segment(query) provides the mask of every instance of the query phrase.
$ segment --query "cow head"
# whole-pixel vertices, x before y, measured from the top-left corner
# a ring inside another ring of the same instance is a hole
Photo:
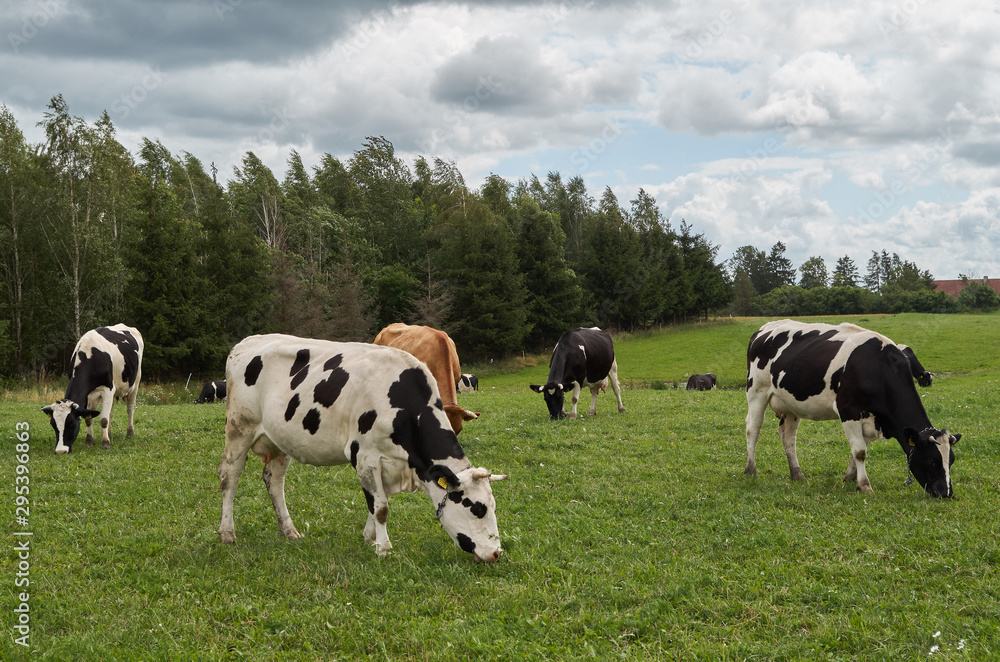
[[[927,493],[935,497],[952,497],[950,469],[954,461],[953,447],[961,438],[961,434],[953,435],[948,433],[946,429],[940,431],[933,428],[928,428],[919,433],[910,427],[903,432],[906,441],[903,447],[906,452],[909,468],[914,477]]]
[[[42,411],[46,413],[56,434],[57,443],[55,451],[59,453],[69,453],[74,442],[79,434],[81,417],[88,418],[99,415],[101,411],[84,408],[69,399],[64,399],[42,408]]]
[[[455,404],[450,403],[442,405],[453,430],[457,434],[461,432],[464,422],[474,420],[478,418],[480,414],[463,408]]]
[[[562,419],[565,415],[564,408],[565,394],[563,385],[558,383],[550,382],[545,385],[530,385],[529,388],[534,391],[543,394],[544,400],[548,408],[551,420]]]
[[[434,466],[429,473],[435,487],[435,494],[440,493],[436,515],[438,520],[459,548],[474,555],[477,561],[490,562],[497,561],[502,554],[496,517],[496,506],[490,483],[505,479],[507,475],[493,475],[487,469],[471,467],[457,473]]]

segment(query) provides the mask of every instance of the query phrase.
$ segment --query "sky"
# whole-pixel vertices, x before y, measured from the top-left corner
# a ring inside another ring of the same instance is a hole
[[[896,253],[940,279],[1000,276],[1000,0],[795,2],[762,0],[681,1],[437,2],[411,0],[278,3],[259,0],[0,0],[0,96],[32,143],[44,139],[36,125],[53,95],[62,94],[72,114],[94,122],[106,109],[123,144],[135,153],[143,137],[160,141],[174,154],[190,153],[228,180],[246,152],[254,151],[282,180],[293,148],[311,168],[327,153],[346,161],[372,136],[385,136],[409,165],[420,155],[454,161],[473,190],[493,173],[515,181],[558,171],[564,181],[580,175],[595,199],[609,186],[626,209],[641,188],[654,197],[675,228],[683,220],[717,247],[720,262],[746,244],[767,251],[780,240],[796,267],[812,256],[822,257],[831,272],[839,257],[851,256],[863,276],[873,250]]]

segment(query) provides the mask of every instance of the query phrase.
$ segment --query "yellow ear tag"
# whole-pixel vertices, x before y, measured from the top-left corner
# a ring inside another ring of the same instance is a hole
[[[912,439],[912,438],[908,440],[908,442],[911,447],[915,447],[916,444],[915,443]]]
[[[447,490],[448,486],[445,477],[440,477],[437,482],[441,488]]]

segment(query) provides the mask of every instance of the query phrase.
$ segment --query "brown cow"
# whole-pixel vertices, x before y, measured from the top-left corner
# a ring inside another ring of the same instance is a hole
[[[397,348],[408,352],[427,365],[437,382],[444,409],[455,433],[460,433],[464,421],[477,419],[480,413],[467,410],[457,404],[456,387],[462,373],[455,345],[451,338],[443,331],[429,327],[394,323],[381,330],[374,340],[374,344]]]

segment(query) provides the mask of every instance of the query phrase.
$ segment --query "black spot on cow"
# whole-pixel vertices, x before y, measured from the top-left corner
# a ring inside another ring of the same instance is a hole
[[[390,405],[394,408],[415,411],[419,411],[428,406],[431,398],[432,390],[425,373],[422,369],[414,367],[403,370],[396,381],[390,387],[388,393]]]
[[[815,330],[804,333],[797,331],[793,337],[794,343],[784,349],[771,365],[772,380],[775,385],[787,391],[800,401],[804,401],[823,392],[827,385],[825,381],[825,368],[831,364],[843,345],[842,341],[828,340],[837,334],[837,328],[821,333]]]
[[[461,490],[454,490],[456,491],[449,492],[447,496],[453,502],[457,504],[462,502],[464,492]]]
[[[371,492],[363,487],[362,488],[366,501],[369,513],[374,514],[374,497]]]
[[[300,398],[298,393],[295,393],[290,400],[286,408],[285,415],[285,421],[291,421],[297,409],[300,404]]]
[[[339,367],[342,360],[342,355],[338,354],[325,362],[324,367],[324,371],[330,371],[329,376],[317,384],[314,390],[314,401],[319,404],[328,408],[332,406],[339,396],[349,379],[349,373]]]
[[[356,440],[351,442],[350,449],[351,449],[350,460],[352,467],[357,468],[357,458],[360,447],[360,443]]]
[[[260,374],[263,368],[263,364],[262,357],[258,355],[253,358],[248,364],[245,370],[244,379],[246,385],[251,386],[255,385]]]
[[[789,335],[786,330],[772,336],[770,332],[761,333],[759,330],[751,339],[748,350],[748,367],[751,360],[756,360],[759,369],[763,369],[778,353],[781,347],[787,343]]]
[[[365,434],[371,430],[377,418],[377,412],[374,410],[369,410],[360,416],[358,420],[358,429],[360,434]]]
[[[290,386],[293,390],[299,386],[308,374],[310,353],[309,349],[302,349],[297,352],[295,360],[291,367],[289,375],[292,378]]]
[[[303,428],[307,430],[312,434],[315,435],[319,427],[321,418],[320,417],[320,411],[312,407],[303,418]]]
[[[130,385],[135,383],[139,367],[139,347],[137,341],[129,331],[119,332],[106,327],[100,327],[96,329],[99,334],[118,348],[124,360],[122,372],[122,380]]]
[[[467,499],[463,501],[463,505],[468,508],[473,515],[478,518],[481,519],[485,517],[488,510],[485,504],[478,502],[473,502]]]
[[[466,534],[458,533],[456,537],[459,547],[464,551],[471,554],[475,554],[476,544]]]

